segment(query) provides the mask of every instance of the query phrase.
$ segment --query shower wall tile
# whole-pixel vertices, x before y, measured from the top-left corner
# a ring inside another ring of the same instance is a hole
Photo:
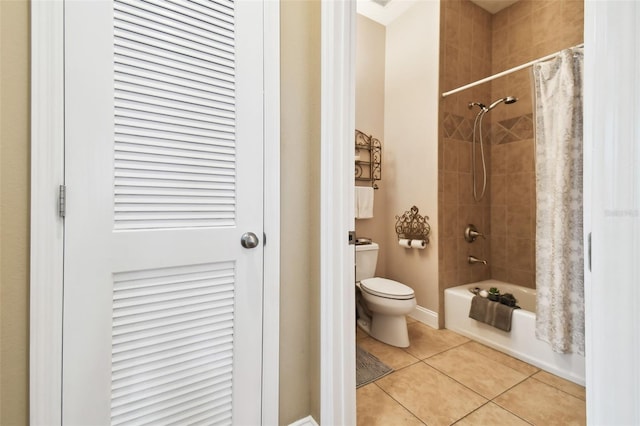
[[[490,176],[490,193],[491,201],[492,205],[506,205],[506,195],[507,179],[506,175],[496,175],[498,174]]]
[[[455,236],[454,238],[450,238],[446,240],[446,243],[443,247],[443,265],[445,270],[453,270],[457,268],[456,261],[457,263],[457,248]]]
[[[459,183],[458,204],[461,205],[471,205],[474,203],[473,192],[473,179],[471,173],[459,173],[459,178],[458,185]],[[478,194],[480,193],[482,185],[482,181],[481,180],[476,183],[477,187]]]
[[[453,238],[457,236],[458,223],[457,222],[457,205],[448,204],[444,204],[442,208],[443,213],[442,218],[439,223],[441,224],[441,234],[442,238]]]
[[[444,24],[447,32],[446,37],[447,43],[454,45],[460,45],[459,33],[460,35],[460,14],[456,11],[445,8],[444,13]]]
[[[484,233],[490,243],[490,237],[488,236],[492,235],[491,224],[491,216],[490,203],[488,203],[488,208],[485,208],[483,212]],[[489,253],[489,261],[490,259],[490,251]]]
[[[507,264],[510,269],[531,270],[531,262],[533,255],[534,249],[532,240],[529,238],[521,238],[509,237],[507,240]]]
[[[563,19],[566,25],[563,29],[563,38],[571,45],[579,44],[583,42],[583,28],[584,6],[584,1],[567,0],[563,4],[563,14],[562,12]]]
[[[455,71],[459,69],[459,50],[457,46],[448,42],[445,47],[445,55],[444,59],[445,73],[445,90],[449,90],[454,88],[460,85],[461,77]]]
[[[444,162],[444,170],[457,173],[458,169],[458,145],[456,141],[452,140],[448,140],[443,144]]]
[[[472,118],[468,118],[455,114],[445,112],[443,118],[443,132],[445,140],[444,141],[445,145],[451,141],[462,141],[471,142],[473,139],[473,127],[475,116]],[[484,142],[490,143],[490,132],[491,127],[489,123],[485,123],[483,126],[483,137],[487,140]]]
[[[461,14],[460,19],[459,26],[460,24],[459,30],[460,44],[464,47],[471,53],[473,45],[473,35],[472,31],[473,25],[473,19],[471,14]]]
[[[508,29],[508,9],[503,9],[503,10],[493,15],[492,16],[492,73],[495,73],[505,69],[508,59],[508,42],[509,38],[505,36],[503,29]],[[494,80],[495,84],[498,80]]]
[[[526,47],[532,38],[532,26],[531,15],[529,14],[521,18],[516,21],[510,22],[509,29],[510,33],[508,45],[508,54],[515,59],[520,54],[524,51],[529,50],[530,52],[530,47]]]
[[[453,115],[448,113],[444,114],[443,122],[443,126],[444,134],[445,138],[449,138],[452,136],[456,129],[458,125]]]
[[[458,171],[461,173],[469,173],[472,171],[471,156],[471,150],[472,148],[471,143],[464,141],[458,141],[457,144],[458,152],[457,150],[458,160]]]
[[[531,208],[531,195],[533,175],[532,173],[514,173],[508,175],[507,185],[506,202],[507,205],[524,205]]]
[[[508,9],[503,9],[503,10],[497,13],[492,16],[492,28],[496,28],[496,27],[500,28],[505,27],[508,25],[509,19]]]
[[[458,128],[459,131],[461,136],[460,140],[467,141],[472,141],[473,131],[473,122],[468,119],[464,119],[460,124]]]
[[[531,288],[535,288],[535,271],[523,270],[518,269],[514,268],[508,268],[507,271],[507,281],[513,283],[517,283],[522,286]]]
[[[534,230],[532,226],[532,218],[533,216],[530,207],[525,205],[507,205],[507,215],[506,220],[507,234],[511,237],[517,237],[525,239],[530,239]]]
[[[498,72],[575,45],[583,42],[583,32],[584,0],[559,0],[547,1],[521,0],[492,16],[492,72]],[[494,114],[493,120],[501,120],[509,116],[516,116],[531,112],[531,102],[529,76],[531,70],[527,69],[492,82],[492,100],[506,95],[503,89],[508,89],[511,96],[519,96],[513,93],[514,89],[521,90],[526,99],[522,99],[513,108]],[[515,86],[511,83],[504,87],[501,81],[515,78],[523,80]]]
[[[535,287],[535,179],[533,155],[533,139],[501,145],[492,145],[491,192],[491,243],[492,277],[529,287]]]
[[[446,0],[442,2],[443,8],[446,11],[451,11],[455,13],[459,13],[460,9],[461,0]]]
[[[497,236],[492,233],[491,240],[491,246],[490,255],[492,262],[492,267],[507,268],[506,251],[506,236]]]
[[[530,69],[525,69],[512,73],[504,77],[506,83],[509,90],[515,90],[521,92],[520,95],[526,95],[530,94],[531,88],[530,84],[531,84],[530,76],[531,74]],[[530,108],[531,106],[529,103],[527,106],[525,102],[525,106]]]
[[[492,146],[492,154],[491,152],[492,160],[491,175],[498,175],[506,173],[506,157],[508,146],[496,144]]]
[[[518,173],[520,172],[531,173],[535,172],[534,150],[534,143],[533,139],[524,140],[515,142],[508,147],[506,151],[506,173]]]
[[[520,116],[516,122],[509,130],[512,133],[520,140],[525,140],[533,138],[534,133],[532,114],[528,114],[523,116]]]
[[[506,282],[509,282],[507,271],[507,269],[505,268],[494,266],[491,270],[492,274],[492,278],[498,280]],[[512,283],[514,283],[513,280]]]
[[[530,0],[520,0],[511,7],[507,9],[508,20],[511,25],[521,20],[526,18],[530,18],[532,13],[533,7],[533,2]]]
[[[443,277],[442,281],[445,289],[446,288],[457,286],[460,281],[458,274],[458,270],[457,268],[453,269],[443,270]]]
[[[439,261],[440,275],[440,298],[443,298],[444,289],[473,280],[490,278],[492,266],[468,265],[467,258],[471,250],[478,258],[488,258],[490,254],[489,242],[468,244],[463,237],[464,229],[468,223],[474,223],[483,233],[488,233],[490,226],[490,194],[486,195],[484,200],[477,202],[472,197],[472,182],[471,178],[472,162],[471,153],[474,121],[478,108],[469,109],[468,104],[473,101],[487,103],[491,96],[491,82],[445,98],[440,103],[442,123],[440,130],[443,152],[440,158],[439,168],[442,172],[443,201],[439,206],[439,215],[442,257]],[[444,92],[492,74],[492,15],[468,0],[441,0],[441,65],[440,90]],[[491,150],[491,124],[487,119],[483,135],[488,158]],[[487,157],[487,168],[491,167],[491,163]]]
[[[485,207],[478,204],[474,204],[472,205],[460,205],[458,209],[458,228],[457,237],[464,241],[464,230],[468,224],[475,224],[481,233],[485,233],[484,215],[483,214]],[[476,242],[480,241],[479,238]]]
[[[443,200],[445,205],[458,205],[458,184],[459,178],[457,172],[448,172],[444,171],[444,189]]]
[[[491,210],[491,237],[496,236],[506,236],[507,234],[506,219],[507,209],[506,205],[492,205]]]

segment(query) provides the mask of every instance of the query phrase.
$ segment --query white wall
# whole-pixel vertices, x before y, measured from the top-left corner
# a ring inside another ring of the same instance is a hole
[[[384,130],[385,154],[383,166],[384,182],[386,189],[387,226],[386,276],[411,286],[416,293],[418,305],[435,312],[438,308],[438,139],[439,30],[440,1],[417,2],[401,16],[386,27],[385,108]],[[398,246],[394,229],[395,215],[401,215],[414,205],[418,206],[421,214],[429,216],[431,228],[431,241],[425,250],[406,249]]]
[[[320,301],[320,231],[320,23],[320,1],[287,0],[280,3],[281,35],[281,230],[280,345],[280,424],[287,424],[310,414],[319,420],[320,406],[319,388],[320,384],[320,317],[319,313]]]

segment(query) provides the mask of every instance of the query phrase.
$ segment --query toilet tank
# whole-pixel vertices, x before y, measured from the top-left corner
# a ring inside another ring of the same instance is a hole
[[[372,244],[356,245],[355,249],[356,251],[355,255],[356,271],[355,269],[356,282],[360,282],[362,279],[373,278],[375,274],[378,252],[379,247],[377,243],[370,243]]]

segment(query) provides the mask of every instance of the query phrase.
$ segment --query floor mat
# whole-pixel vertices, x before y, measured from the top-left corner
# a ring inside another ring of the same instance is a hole
[[[356,382],[357,388],[374,381],[392,372],[394,370],[383,363],[373,355],[364,350],[358,346],[356,346]]]

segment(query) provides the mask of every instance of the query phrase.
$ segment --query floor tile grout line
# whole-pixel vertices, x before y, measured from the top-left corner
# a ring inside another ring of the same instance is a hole
[[[431,365],[426,362],[426,360],[422,360],[421,362],[422,362],[427,366],[434,369],[435,370],[440,373],[459,384],[474,393],[487,401],[488,402],[493,400],[481,394],[467,385],[461,382],[455,378],[442,371],[436,367]]]
[[[491,399],[491,403],[492,402],[501,408],[526,422],[530,424],[535,424],[530,421],[524,418],[520,415],[513,411],[508,407],[497,402],[496,399],[505,394],[526,381],[530,379],[535,380],[539,382],[547,385],[555,389],[560,390],[553,386],[543,382],[533,377],[533,376],[538,373],[534,373],[523,380],[507,389],[495,397]],[[579,400],[579,398],[575,398]]]
[[[562,389],[557,386],[553,385],[532,376],[530,378],[555,389],[578,400],[586,402],[586,400],[576,396]]]
[[[377,380],[372,383],[374,384],[383,392],[387,395],[397,404],[408,412],[414,417],[421,423],[426,426],[426,423],[422,421],[422,419],[417,416],[414,412],[407,407],[402,404],[401,402],[396,399],[389,393],[375,382],[377,382]]]
[[[373,383],[396,404],[408,412],[422,424],[425,424],[415,413],[396,399],[388,392],[380,386],[379,381],[392,376],[396,373],[413,366],[420,362],[462,386],[482,398],[485,402],[470,412],[453,422],[452,425],[458,422],[491,403],[528,424],[533,424],[532,422],[522,417],[507,407],[499,404],[496,400],[505,394],[531,378],[537,382],[571,397],[578,402],[584,403],[585,399],[563,389],[557,385],[549,383],[534,376],[542,372],[547,373],[555,377],[552,373],[527,363],[523,361],[523,363],[532,367],[535,371],[527,373],[492,358],[482,353],[470,350],[485,359],[497,362],[511,370],[524,376],[523,378],[500,393],[492,398],[487,398],[468,386],[437,367],[428,363],[428,360],[439,355],[443,355],[457,348],[474,343],[483,346],[487,346],[468,338],[465,336],[466,341],[458,343],[425,357],[419,357],[406,350],[409,348],[396,348],[403,351],[407,355],[412,358],[412,362],[399,368],[394,368],[393,372],[385,377],[377,379]],[[508,354],[498,351],[496,351],[510,358],[517,359]],[[365,339],[369,338],[373,341],[377,341],[369,336],[364,336],[360,339]],[[496,350],[492,348],[486,347],[489,349]]]
[[[517,413],[516,413],[510,409],[500,404],[493,399],[491,402],[500,408],[504,410],[529,424],[534,425],[536,424],[528,420]]]
[[[525,382],[527,380],[533,378],[532,375],[537,373],[534,373],[530,375],[525,377],[521,380],[506,389],[491,399],[491,401],[493,401],[511,390]],[[495,403],[498,405],[500,404]]]
[[[379,378],[374,381],[376,381],[380,380],[384,378],[393,374],[393,373],[401,371],[418,363],[422,361],[418,359],[416,359],[416,361],[398,368],[393,368],[393,371],[386,376],[382,377]]]
[[[484,407],[492,403],[493,404],[497,406],[499,408],[504,410],[525,422],[526,423],[530,425],[535,426],[534,424],[527,420],[512,412],[497,404],[492,400],[488,400],[488,401],[459,419],[455,421],[452,425],[453,426],[454,425],[473,414],[473,413],[478,411]]]
[[[426,358],[423,360],[419,360],[418,362],[411,365],[412,366],[418,363],[422,363],[428,367],[432,368],[438,372],[442,374],[452,380],[484,399],[485,401],[481,406],[471,411],[472,412],[481,407],[492,401],[492,400],[480,394],[447,374],[425,362]],[[404,408],[421,421],[423,421],[407,407],[397,400],[376,382],[384,378],[380,378],[373,382],[377,386],[391,398]],[[411,366],[406,366],[399,370],[395,370],[390,374],[384,377],[388,377],[392,375],[396,372]],[[462,418],[455,420],[454,423],[459,421]]]
[[[435,353],[429,355],[423,358],[417,356],[412,354],[405,350],[408,354],[420,360],[421,361],[423,361],[427,359],[444,353],[452,349],[456,348],[465,344],[469,342],[465,342],[452,346]]]
[[[525,373],[517,369],[489,357],[485,355],[470,349],[471,351],[476,353],[484,358],[497,362],[502,365],[520,374],[531,376],[538,373],[538,372],[543,371],[538,367],[516,358],[511,355],[497,350],[474,340],[470,340],[470,341],[466,343],[474,343],[480,345],[496,352],[501,355],[508,357],[518,362],[520,362],[535,369],[534,373]]]

